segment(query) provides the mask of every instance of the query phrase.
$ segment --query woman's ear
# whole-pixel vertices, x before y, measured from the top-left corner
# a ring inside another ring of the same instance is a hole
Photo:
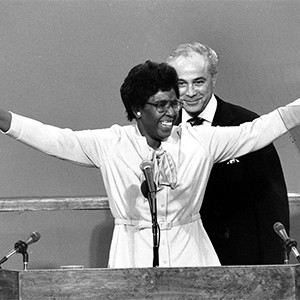
[[[136,117],[136,119],[139,119],[141,116],[141,112],[137,109],[133,109],[133,112]]]

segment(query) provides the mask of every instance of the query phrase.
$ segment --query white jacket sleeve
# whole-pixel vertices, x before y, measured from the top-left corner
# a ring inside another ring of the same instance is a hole
[[[212,154],[215,162],[223,161],[244,155],[251,152],[256,151],[270,144],[291,129],[299,125],[300,123],[300,98],[286,106],[277,109],[269,113],[255,119],[251,122],[247,122],[235,127],[216,127],[212,129],[215,132],[205,140],[208,148],[208,153]]]
[[[93,163],[86,154],[83,149],[75,131],[75,132],[70,129],[63,129],[53,126],[44,124],[38,121],[12,113],[12,121],[10,129],[5,134],[31,147],[49,155],[81,165],[95,167]]]
[[[299,125],[300,123],[300,98],[283,107],[278,108],[278,111],[287,130],[289,130]]]

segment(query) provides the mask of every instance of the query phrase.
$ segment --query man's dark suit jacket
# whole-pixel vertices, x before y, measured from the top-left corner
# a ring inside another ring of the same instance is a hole
[[[284,251],[282,241],[272,228],[277,221],[282,222],[289,233],[289,206],[286,186],[279,158],[274,146],[270,145],[260,150],[237,158],[233,161],[215,164],[211,173],[200,214],[205,228],[219,257],[221,265],[284,264]],[[212,126],[234,126],[255,119],[258,115],[242,107],[225,102],[216,96],[217,102],[217,107]],[[181,114],[177,122],[181,122]]]

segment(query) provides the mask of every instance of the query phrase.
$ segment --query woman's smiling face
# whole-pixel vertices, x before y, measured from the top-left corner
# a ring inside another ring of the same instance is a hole
[[[158,91],[155,95],[151,96],[143,108],[141,108],[137,111],[141,114],[137,114],[137,121],[138,127],[142,135],[146,137],[148,145],[156,150],[160,145],[161,141],[164,140],[170,136],[173,126],[175,121],[178,116],[178,111],[174,110],[171,105],[165,112],[158,112],[155,106],[148,103],[155,104],[162,100],[173,101],[177,102],[177,97],[173,88],[169,91]]]

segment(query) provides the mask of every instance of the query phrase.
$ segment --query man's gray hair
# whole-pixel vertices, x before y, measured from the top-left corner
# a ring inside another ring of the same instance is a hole
[[[197,42],[193,42],[193,43],[182,44],[178,46],[175,50],[173,50],[171,54],[167,57],[166,62],[170,63],[180,56],[188,57],[189,56],[194,53],[197,53],[207,58],[209,64],[208,68],[211,75],[215,75],[217,73],[218,65],[219,58],[217,52],[208,46]]]

